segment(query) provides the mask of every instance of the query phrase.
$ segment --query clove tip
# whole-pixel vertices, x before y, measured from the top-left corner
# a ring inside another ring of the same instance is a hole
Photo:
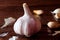
[[[27,6],[27,3],[23,3],[23,7]]]

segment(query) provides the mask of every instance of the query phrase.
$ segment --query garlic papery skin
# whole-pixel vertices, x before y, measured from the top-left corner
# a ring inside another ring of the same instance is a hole
[[[56,32],[50,35],[55,36],[58,34],[60,34],[60,31],[54,31]]]
[[[41,23],[40,20],[39,20],[32,15],[32,13],[31,13],[29,8],[27,4],[25,3],[23,3],[24,15],[23,16],[18,18],[14,25],[14,29],[13,27],[15,33],[17,34],[24,35],[27,37],[29,37],[40,31],[41,27]]]
[[[60,13],[60,8],[55,9],[53,12],[50,12],[54,14],[55,12],[55,14]]]
[[[0,27],[2,28],[7,27],[9,25],[15,22],[16,20],[16,19],[12,17],[7,17],[9,18],[5,18],[4,21],[5,22],[3,26]]]
[[[12,37],[8,39],[10,40],[17,40],[18,38],[18,36],[12,36]]]
[[[8,35],[8,31],[7,33],[4,33],[0,34],[0,37],[4,37]]]

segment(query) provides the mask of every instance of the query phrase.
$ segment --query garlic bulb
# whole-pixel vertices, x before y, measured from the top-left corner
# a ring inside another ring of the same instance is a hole
[[[7,17],[9,18],[5,18],[4,20],[5,24],[0,28],[3,28],[15,22],[16,19],[12,17]]]
[[[58,22],[56,22],[50,21],[52,22],[48,22],[47,24],[49,28],[58,28],[60,25]]]
[[[28,37],[29,37],[34,34],[40,31],[41,27],[41,23],[40,20],[39,20],[32,15],[32,13],[31,13],[29,8],[27,4],[25,3],[23,3],[24,15],[23,16],[18,18],[14,25],[14,28],[13,28],[16,34],[24,35]]]

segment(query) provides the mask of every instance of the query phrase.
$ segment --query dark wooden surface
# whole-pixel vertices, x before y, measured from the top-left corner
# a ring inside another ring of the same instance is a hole
[[[55,9],[60,7],[60,1],[58,0],[27,0],[29,1],[25,0],[27,1],[21,0],[0,0],[0,28],[4,23],[4,18],[11,17],[13,17],[17,19],[18,18],[23,15],[24,11],[23,13],[22,3],[25,2],[27,2],[31,10],[32,14],[33,12],[32,11],[38,9],[42,9],[44,12],[45,13],[41,15],[42,28],[41,31],[34,35],[28,38],[24,36],[19,36],[18,40],[59,40],[60,38],[60,34],[58,34],[55,36],[48,35],[49,33],[47,31],[48,26],[46,26],[47,22],[50,21],[54,21],[52,14],[49,12],[52,11]],[[9,26],[8,25],[5,29],[4,27],[4,30],[0,29],[0,34],[3,32],[9,32],[9,34],[8,35],[4,37],[0,37],[0,40],[7,40],[11,37],[15,35],[18,35],[14,33],[13,28],[13,24]],[[56,28],[56,30],[57,30],[57,29]]]

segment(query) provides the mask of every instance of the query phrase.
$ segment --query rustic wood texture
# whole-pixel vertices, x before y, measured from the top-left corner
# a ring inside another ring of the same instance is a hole
[[[59,0],[0,0],[0,6],[19,6],[23,3],[25,2],[29,4],[30,6],[34,6],[35,4],[35,6],[38,5],[51,5],[60,4]]]
[[[24,11],[23,13],[22,3],[27,2],[30,8],[32,13],[33,13],[33,10],[40,9],[42,9],[44,12],[45,13],[40,16],[41,17],[42,27],[41,31],[36,34],[32,36],[27,38],[28,37],[22,36],[17,35],[19,36],[18,40],[59,40],[60,38],[60,34],[58,34],[55,36],[47,35],[50,33],[47,32],[48,28],[47,30],[48,26],[46,26],[47,22],[50,21],[54,21],[52,14],[49,12],[52,11],[55,9],[60,7],[60,0],[27,0],[29,1],[25,0],[0,0],[0,28],[4,23],[4,18],[11,17],[13,17],[17,19],[18,18],[23,15]],[[4,30],[0,29],[0,34],[4,32],[9,32],[9,34],[8,35],[4,37],[0,37],[0,40],[7,40],[11,37],[18,34],[15,34],[14,30],[13,32],[13,24],[9,26],[8,25],[5,29],[4,27]],[[57,30],[59,29],[54,29]]]

